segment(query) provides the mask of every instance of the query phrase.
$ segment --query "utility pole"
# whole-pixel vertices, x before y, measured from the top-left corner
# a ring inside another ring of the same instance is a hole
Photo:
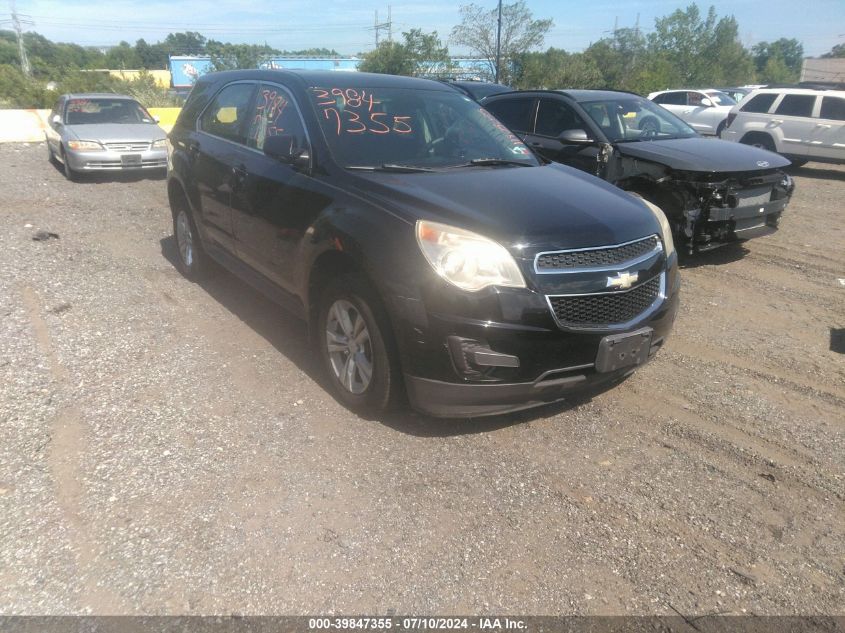
[[[496,58],[495,79],[495,83],[499,83],[501,58],[501,40],[502,18],[502,0],[498,0],[497,38],[496,43]]]
[[[31,71],[26,52],[21,23],[34,24],[29,20],[22,20],[17,12],[16,7],[15,0],[10,0],[11,16],[11,21],[17,37],[21,69],[24,75],[29,76]]]
[[[391,8],[389,4],[388,9],[388,17],[387,21],[383,23],[379,23],[378,10],[375,10],[375,17],[373,29],[375,33],[375,42],[376,48],[378,48],[379,42],[379,34],[382,29],[386,29],[388,32],[388,41],[392,41],[392,29]]]

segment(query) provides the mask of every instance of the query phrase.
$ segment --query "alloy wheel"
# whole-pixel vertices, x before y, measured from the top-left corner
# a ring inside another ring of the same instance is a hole
[[[189,269],[192,265],[194,260],[193,253],[193,237],[191,227],[190,220],[187,214],[184,210],[180,210],[177,217],[176,224],[176,239],[180,257],[184,265]]]
[[[369,387],[373,373],[373,352],[370,334],[363,316],[351,302],[339,298],[331,305],[326,322],[326,342],[330,363],[335,376],[343,387],[352,394],[362,394]]]

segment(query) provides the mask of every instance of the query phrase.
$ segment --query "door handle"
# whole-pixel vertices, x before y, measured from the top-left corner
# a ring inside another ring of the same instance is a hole
[[[193,156],[199,153],[200,149],[200,144],[196,141],[189,141],[187,144],[187,149],[189,153]]]
[[[782,124],[784,121],[781,119],[773,119],[772,118],[771,123],[776,124]]]
[[[830,129],[832,126],[828,124],[817,124],[816,126],[817,128],[826,129]]]
[[[540,142],[534,141],[530,141],[532,142],[528,142],[528,145],[532,147],[543,147],[543,144]]]
[[[242,164],[232,168],[232,182],[233,190],[239,190],[243,185],[248,173],[245,166]]]

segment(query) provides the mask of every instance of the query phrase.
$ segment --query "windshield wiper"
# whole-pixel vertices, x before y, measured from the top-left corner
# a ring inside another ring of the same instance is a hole
[[[522,166],[526,167],[535,166],[530,163],[511,159],[491,158],[479,158],[468,161],[470,162],[463,165],[458,165],[458,167],[473,166],[485,166],[508,165]]]
[[[345,168],[352,170],[375,171],[386,171],[411,173],[416,172],[432,172],[437,170],[430,168],[417,166],[405,165],[387,163],[379,166],[348,166]]]

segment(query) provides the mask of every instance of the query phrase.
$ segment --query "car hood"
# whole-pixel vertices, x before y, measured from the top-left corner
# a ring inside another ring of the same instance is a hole
[[[577,170],[554,163],[536,167],[476,167],[458,168],[430,173],[394,173],[378,172],[355,174],[357,193],[400,215],[410,222],[426,219],[464,228],[494,239],[511,249],[515,254],[528,257],[535,250],[588,247],[626,242],[659,232],[659,227],[652,213],[641,202],[606,182]]]
[[[99,124],[71,125],[65,126],[67,133],[78,140],[91,140],[103,142],[152,141],[166,138],[166,134],[158,125],[137,123],[139,124]]]
[[[616,144],[616,148],[622,155],[663,164],[675,170],[698,172],[737,172],[786,167],[790,164],[788,160],[777,154],[751,146],[722,140],[693,137],[692,138],[642,141]]]

